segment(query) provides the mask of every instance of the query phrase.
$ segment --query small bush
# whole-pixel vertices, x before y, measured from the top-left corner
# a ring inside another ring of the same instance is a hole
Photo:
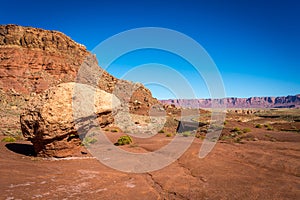
[[[234,139],[234,142],[237,143],[241,143],[241,138],[238,137]]]
[[[167,137],[172,137],[172,134],[171,133],[167,133],[166,136]]]
[[[225,136],[221,136],[220,139],[220,140],[224,140],[222,141],[227,140],[232,138],[229,136],[223,135]]]
[[[256,123],[255,128],[262,128],[262,125],[261,124],[257,124]]]
[[[126,135],[125,136],[121,136],[115,144],[117,146],[125,145],[128,144],[132,143],[132,140],[130,136]]]
[[[222,124],[226,125],[227,123],[227,121],[223,121],[225,122]]]
[[[75,138],[79,138],[79,136],[74,134],[70,134],[67,139],[67,141],[70,141]]]
[[[103,130],[105,131],[109,131],[109,129],[107,128],[105,129]]]
[[[273,127],[269,124],[268,124],[264,126],[267,128],[265,129],[269,130],[273,130]]]
[[[209,128],[211,132],[212,131],[215,131],[222,130],[224,126],[223,124],[219,123],[212,123]]]
[[[183,137],[187,137],[191,136],[191,132],[187,131],[182,133]]]
[[[213,137],[211,138],[206,138],[210,141],[213,142],[217,142],[218,138],[219,137]]]
[[[161,130],[157,133],[165,133],[165,131],[163,130]]]
[[[232,137],[232,138],[237,136],[238,135],[235,131],[234,133],[232,133],[231,132],[230,137]]]
[[[251,129],[249,128],[245,128],[242,130],[244,134],[245,133],[251,132]]]
[[[6,137],[2,139],[2,142],[14,142],[17,140],[13,137]]]
[[[111,132],[118,132],[118,130],[116,129],[112,129]]]
[[[85,146],[87,146],[87,147],[91,144],[93,144],[97,142],[97,139],[90,137],[85,137],[83,140],[82,144]]]
[[[236,127],[235,127],[230,131],[233,132],[241,131],[240,128]]]
[[[200,139],[203,140],[205,139],[205,136],[203,135],[198,135],[200,134],[196,135],[195,137]]]

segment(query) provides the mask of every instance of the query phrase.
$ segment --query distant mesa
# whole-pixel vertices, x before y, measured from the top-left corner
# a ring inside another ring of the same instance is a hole
[[[293,108],[300,107],[300,94],[296,95],[292,95],[280,97],[261,97],[239,98],[227,98],[223,99],[224,102],[227,108]],[[170,99],[168,100],[160,100],[160,102],[166,104],[173,105],[185,108],[211,108],[213,100],[211,99]]]

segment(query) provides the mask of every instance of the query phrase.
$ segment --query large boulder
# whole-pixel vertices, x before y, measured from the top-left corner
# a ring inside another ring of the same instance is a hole
[[[101,127],[104,127],[114,122],[112,114],[113,106],[119,106],[120,103],[117,97],[100,89],[85,84],[73,83],[64,83],[46,90],[44,94],[38,96],[31,101],[30,106],[20,115],[20,120],[23,136],[32,142],[35,150],[39,156],[50,157],[56,157],[79,156],[84,150],[79,136],[84,137],[78,133],[78,129],[83,128],[79,125],[89,125],[89,120],[93,120],[93,115]],[[88,98],[91,94],[94,98]],[[94,109],[91,111],[91,103]],[[80,134],[84,134],[82,130]]]

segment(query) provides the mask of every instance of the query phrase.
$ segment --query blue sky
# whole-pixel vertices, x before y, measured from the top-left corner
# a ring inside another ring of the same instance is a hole
[[[25,1],[5,0],[1,2],[0,24],[16,24],[37,27],[52,30],[58,30],[66,34],[76,41],[85,45],[88,50],[92,50],[102,41],[120,32],[139,27],[162,27],[172,29],[183,33],[194,39],[203,46],[214,61],[220,71],[224,84],[226,95],[230,97],[271,96],[280,96],[300,93],[300,4],[298,0],[278,1],[265,0],[260,1],[236,0],[220,1],[214,0],[210,1],[172,0],[108,1],[56,1]],[[175,56],[171,56],[165,52],[150,51],[134,52],[119,58],[107,71],[118,77],[126,77],[126,73],[139,65],[156,62],[167,65],[186,77],[195,92],[195,97],[204,98],[210,97],[209,93],[202,78],[193,73],[193,67],[183,60]],[[156,98],[173,98],[172,92],[167,89],[156,84],[148,85]],[[141,77],[128,77],[129,79],[142,82]],[[190,95],[175,96],[180,98],[191,97]]]

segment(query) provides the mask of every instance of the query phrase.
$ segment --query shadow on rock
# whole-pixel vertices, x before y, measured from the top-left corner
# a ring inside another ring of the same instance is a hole
[[[12,143],[9,143],[5,145],[8,150],[9,148],[9,150],[14,152],[20,154],[27,156],[36,156],[36,153],[35,153],[33,145],[29,144]]]

